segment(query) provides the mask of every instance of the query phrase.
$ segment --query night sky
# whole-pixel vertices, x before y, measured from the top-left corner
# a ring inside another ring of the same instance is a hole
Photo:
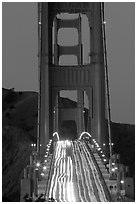
[[[135,82],[134,78],[135,74],[135,38],[135,33],[134,29],[135,19],[135,12],[134,8],[135,4],[131,2],[121,2],[115,2],[111,3],[105,3],[106,30],[107,46],[108,62],[109,76],[110,92],[111,108],[112,122],[130,123],[134,124],[135,108],[135,93],[134,95],[135,87]],[[9,3],[5,2],[2,5],[2,41],[3,45],[2,49],[3,69],[3,78],[2,82],[4,88],[15,88],[15,90],[23,90],[38,91],[38,69],[37,46],[38,42],[37,33],[38,33],[37,26],[37,3],[24,2],[22,3],[14,2]]]

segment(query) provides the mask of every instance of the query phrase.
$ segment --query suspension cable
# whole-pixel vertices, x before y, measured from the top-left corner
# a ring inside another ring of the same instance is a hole
[[[38,83],[39,81],[38,86],[38,115],[37,130],[37,152],[39,155],[40,151],[40,115],[41,99],[41,75],[40,71],[41,72],[40,68],[41,64],[41,25],[42,27],[41,22],[42,24],[41,19],[41,11],[42,3],[39,2],[38,5]]]
[[[105,78],[106,84],[106,91],[107,103],[107,107],[108,123],[108,127],[109,141],[109,145],[110,157],[111,160],[112,156],[112,149],[111,134],[111,116],[110,101],[109,87],[109,83],[108,68],[107,55],[106,40],[105,27],[106,21],[105,23],[104,12],[104,4],[103,2],[101,3],[102,7],[102,22],[103,38],[103,42],[104,52],[104,56],[105,72],[105,76],[106,80]]]

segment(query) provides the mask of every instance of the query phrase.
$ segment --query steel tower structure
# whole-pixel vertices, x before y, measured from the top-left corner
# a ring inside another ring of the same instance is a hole
[[[103,36],[101,3],[93,2],[45,2],[43,3],[38,3],[39,11],[38,9],[39,23],[39,67],[40,73],[39,77],[40,81],[39,112],[39,127],[37,147],[38,152],[41,143],[41,154],[45,152],[45,147],[48,141],[52,136],[54,131],[58,131],[62,120],[76,120],[78,135],[84,131],[83,112],[84,108],[83,101],[83,93],[86,92],[89,100],[89,117],[88,130],[93,137],[101,144],[106,143],[106,133],[105,104],[105,72],[104,59]],[[77,90],[78,100],[77,109],[70,111],[70,113],[64,109],[62,114],[58,106],[59,94],[60,90]],[[69,46],[65,46],[59,45],[58,38],[59,29],[65,29],[67,28],[76,28],[78,35],[78,41],[77,45]],[[89,63],[84,64],[83,59],[83,52],[84,54],[83,46],[81,24],[81,16],[85,14],[88,20],[90,40],[89,44],[90,48],[89,55]],[[63,55],[74,55],[77,59],[77,65],[60,65],[59,59]],[[72,15],[76,13],[77,17],[68,19],[69,18],[59,18],[58,15],[67,14]],[[64,116],[66,112],[66,116]]]

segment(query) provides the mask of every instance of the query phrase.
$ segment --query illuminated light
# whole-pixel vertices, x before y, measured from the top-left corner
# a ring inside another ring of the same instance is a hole
[[[105,143],[103,143],[103,146],[105,146]]]
[[[38,168],[35,168],[35,170],[38,170]]]
[[[115,170],[119,169],[117,168],[119,167],[115,167]]]
[[[106,24],[106,21],[103,21],[103,24]]]
[[[40,26],[42,24],[40,20],[38,23]]]
[[[102,153],[102,157],[105,157],[104,153],[103,155]]]
[[[33,144],[30,145],[33,147]]]
[[[71,141],[68,141],[67,139],[66,144],[67,146],[71,146]]]
[[[40,165],[39,161],[38,163],[37,161],[36,166],[39,167]]]
[[[43,156],[46,157],[47,157],[47,155]]]
[[[112,165],[115,165],[115,163],[112,163]]]
[[[121,180],[120,183],[123,184],[124,184],[124,180]]]
[[[42,144],[39,145],[42,146]]]
[[[47,161],[48,160],[44,160],[45,164]]]
[[[59,142],[59,134],[56,132],[54,132],[53,135],[53,137],[56,135]]]
[[[82,112],[85,113],[85,111]]]
[[[100,149],[102,148],[98,148],[98,151],[102,150]]]
[[[115,143],[111,143],[112,147],[114,144]]]
[[[33,145],[36,146],[36,144]]]
[[[100,153],[103,153],[101,150]]]
[[[42,173],[41,172],[41,176],[44,176],[46,174]]]
[[[46,170],[48,168],[45,166],[44,165],[43,170]]]
[[[115,170],[113,167],[112,169],[113,173]]]
[[[105,162],[108,160],[104,159],[102,160]]]
[[[80,140],[84,134],[86,134],[90,137],[93,137],[87,132],[82,132],[79,138]]]

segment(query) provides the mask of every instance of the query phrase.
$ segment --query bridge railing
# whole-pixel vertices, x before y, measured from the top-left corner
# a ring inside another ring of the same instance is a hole
[[[47,186],[45,192],[45,198],[48,199],[49,190],[50,186],[50,181],[52,177],[52,171],[54,164],[54,160],[55,150],[53,154],[52,153],[51,165],[50,163],[50,168],[47,181]]]
[[[93,161],[95,165],[98,172],[99,177],[104,190],[107,200],[110,202],[112,201],[111,196],[106,183],[103,176],[101,171],[93,154],[88,144],[86,143],[88,142],[85,142],[90,153]]]

